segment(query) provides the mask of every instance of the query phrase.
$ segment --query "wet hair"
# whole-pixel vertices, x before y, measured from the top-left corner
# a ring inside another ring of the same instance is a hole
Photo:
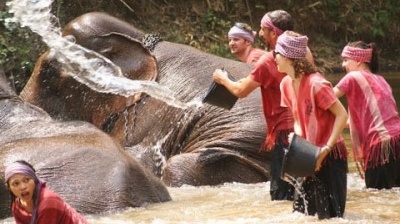
[[[283,32],[287,30],[293,30],[294,28],[294,22],[291,15],[287,12],[283,10],[276,10],[267,13],[268,17],[270,18],[272,23],[278,28],[282,30]]]
[[[302,75],[306,76],[311,74],[317,72],[317,70],[315,66],[306,58],[301,58],[303,59],[290,59],[292,60],[292,64],[294,68],[295,74],[295,78],[297,78],[301,76]]]
[[[352,47],[360,48],[363,49],[367,49],[372,48],[372,53],[371,60],[369,63],[365,62],[368,66],[372,73],[377,73],[379,69],[379,61],[378,63],[379,57],[379,53],[375,43],[370,43],[368,44],[362,41],[357,41],[355,42],[351,42],[347,44],[347,46]]]

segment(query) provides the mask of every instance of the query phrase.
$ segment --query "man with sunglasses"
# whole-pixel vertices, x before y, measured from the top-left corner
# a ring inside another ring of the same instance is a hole
[[[284,153],[284,149],[288,147],[288,136],[293,130],[294,121],[291,113],[288,109],[280,105],[281,101],[280,82],[286,74],[278,72],[276,62],[274,59],[272,51],[268,51],[256,63],[248,76],[238,82],[233,81],[228,78],[227,72],[217,69],[213,74],[214,81],[225,86],[231,93],[240,98],[244,98],[257,88],[260,87],[261,91],[263,108],[267,126],[267,134],[265,143],[263,148],[271,152],[271,181],[270,190],[271,200],[293,200],[294,187],[281,179],[281,172]],[[261,29],[258,35],[263,38],[269,49],[274,50],[278,38],[285,30],[293,30],[294,23],[290,14],[283,10],[277,10],[266,13],[261,20]]]
[[[230,30],[228,33],[229,43],[229,47],[232,53],[241,61],[248,64],[253,64],[258,61],[259,58],[266,52],[253,46],[254,40],[256,36],[256,32],[252,30],[250,26],[245,23],[236,23]]]

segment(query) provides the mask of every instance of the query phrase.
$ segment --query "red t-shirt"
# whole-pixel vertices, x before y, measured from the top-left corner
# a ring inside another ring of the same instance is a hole
[[[269,150],[275,144],[277,135],[280,131],[293,129],[293,118],[291,113],[289,109],[280,105],[281,96],[280,85],[281,80],[286,76],[286,74],[278,72],[276,63],[273,57],[272,52],[267,52],[261,57],[255,65],[250,75],[254,81],[260,83],[264,115],[267,123],[267,136],[266,145]]]
[[[87,221],[73,208],[61,199],[59,195],[53,192],[44,185],[41,191],[39,200],[37,218],[35,224],[87,224]],[[32,214],[24,210],[19,203],[17,198],[12,205],[12,211],[16,224],[29,224],[32,216]]]
[[[313,73],[302,78],[297,96],[293,88],[292,79],[288,76],[283,79],[281,84],[282,98],[282,105],[290,108],[295,118],[299,123],[301,128],[301,133],[295,133],[297,134],[318,146],[326,144],[331,134],[335,121],[335,117],[328,109],[332,104],[336,102],[337,98],[334,93],[331,83],[326,80],[320,73]],[[338,142],[343,141],[342,135],[338,137]]]
[[[260,49],[256,48],[252,48],[247,57],[246,62],[247,64],[251,64],[257,62],[262,55],[266,53],[266,52]]]

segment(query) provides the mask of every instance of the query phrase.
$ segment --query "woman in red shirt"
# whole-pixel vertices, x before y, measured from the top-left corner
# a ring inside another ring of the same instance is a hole
[[[332,86],[314,67],[306,58],[308,38],[294,32],[287,31],[278,37],[274,53],[275,59],[277,63],[278,71],[288,74],[282,80],[280,84],[281,96],[281,106],[289,108],[293,115],[294,121],[294,132],[315,145],[322,148],[318,156],[314,175],[299,179],[301,194],[295,193],[293,211],[297,211],[310,215],[317,213],[319,219],[323,219],[333,217],[342,217],[345,209],[347,186],[347,151],[341,133],[346,124],[348,116],[345,109],[335,95]]]
[[[395,187],[400,187],[400,120],[396,103],[392,93],[392,88],[383,77],[377,74],[379,66],[378,61],[378,51],[374,43],[368,44],[362,41],[352,42],[345,46],[341,54],[343,61],[342,65],[345,69],[347,73],[339,82],[334,89],[336,96],[339,97],[346,96],[350,120],[350,131],[354,156],[357,166],[360,162],[362,169],[359,169],[363,178],[365,171],[365,183],[367,188],[388,189]]]
[[[19,160],[7,166],[5,172],[5,180],[11,196],[11,208],[14,219],[17,224],[85,224],[88,222],[57,194],[48,189],[45,182],[37,177],[34,168],[30,164],[23,160]]]

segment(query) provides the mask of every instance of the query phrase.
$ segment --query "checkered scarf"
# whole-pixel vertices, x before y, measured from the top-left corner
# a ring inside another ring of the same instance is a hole
[[[294,36],[288,35],[289,31],[285,31],[283,34],[278,37],[277,42],[275,49],[275,52],[279,53],[284,56],[291,59],[301,59],[306,57],[307,51],[308,37],[306,36]]]
[[[279,35],[280,35],[284,32],[282,30],[275,26],[271,20],[271,18],[267,15],[269,14],[265,14],[262,19],[261,22],[261,27],[267,28],[275,30],[275,32]]]
[[[369,63],[371,61],[372,53],[372,48],[363,49],[361,48],[346,46],[343,50],[341,56],[343,58],[348,58],[355,61],[360,62],[365,62]]]
[[[247,40],[253,43],[254,42],[254,38],[256,34],[253,30],[252,34],[236,26],[233,26],[228,33],[228,37],[230,38],[233,37],[242,38]]]

